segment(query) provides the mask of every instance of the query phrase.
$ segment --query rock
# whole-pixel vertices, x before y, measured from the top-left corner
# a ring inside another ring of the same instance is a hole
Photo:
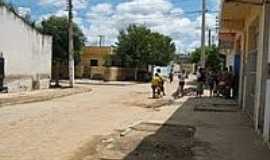
[[[115,139],[113,138],[108,138],[110,139],[106,139],[102,140],[102,143],[111,143],[115,141]]]
[[[133,130],[131,128],[127,128],[126,130],[120,133],[121,138],[122,137],[125,136],[131,131]]]

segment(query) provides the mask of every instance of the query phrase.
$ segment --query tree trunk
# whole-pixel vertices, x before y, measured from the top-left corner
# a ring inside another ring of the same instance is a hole
[[[136,65],[134,73],[134,80],[137,81],[138,79],[138,67]]]

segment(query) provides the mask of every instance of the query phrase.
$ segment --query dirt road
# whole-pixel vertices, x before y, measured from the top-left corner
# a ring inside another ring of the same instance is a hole
[[[163,101],[157,101],[149,98],[150,94],[149,85],[143,84],[135,85],[108,85],[104,86],[100,85],[95,85],[91,86],[93,90],[92,92],[67,97],[44,102],[18,105],[0,108],[0,160],[68,160],[76,154],[85,143],[91,142],[96,136],[107,135],[117,129],[124,128],[134,123],[141,121],[153,120],[164,121],[170,117],[179,106],[171,106],[155,110],[151,108],[151,104],[166,103],[169,99],[167,98]],[[169,85],[169,88],[174,88],[174,85]]]
[[[113,160],[176,160],[180,159],[189,160],[269,160],[270,155],[270,151],[254,131],[248,118],[235,103],[234,101],[217,98],[203,98],[185,97],[174,102],[169,96],[162,99],[158,100],[149,98],[151,96],[149,85],[145,84],[124,84],[102,85],[99,84],[95,85],[86,85],[91,87],[94,91],[44,102],[10,106],[0,108],[0,160]],[[175,89],[177,84],[167,84],[168,96]]]

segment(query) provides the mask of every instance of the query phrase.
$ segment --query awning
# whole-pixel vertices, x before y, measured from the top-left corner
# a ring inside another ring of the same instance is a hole
[[[221,31],[231,31],[229,32],[236,31],[234,32],[242,31],[244,27],[245,20],[249,15],[253,8],[261,7],[264,1],[265,0],[223,0],[222,3],[221,7],[220,20],[220,27]]]

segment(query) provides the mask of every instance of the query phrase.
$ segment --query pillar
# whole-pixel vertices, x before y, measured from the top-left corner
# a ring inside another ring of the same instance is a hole
[[[264,13],[263,15],[264,19],[265,35],[267,40],[265,42],[266,47],[264,48],[265,56],[265,60],[262,62],[264,62],[263,67],[264,72],[262,73],[264,74],[263,78],[265,79],[265,83],[266,83],[264,87],[265,87],[264,94],[265,92],[264,106],[265,104],[264,115],[264,123],[263,134],[265,141],[269,143],[270,141],[270,4],[268,3],[267,2],[264,6]]]
[[[267,85],[268,71],[268,65],[269,43],[269,36],[270,18],[269,20],[270,14],[270,5],[265,3],[262,9],[262,15],[260,21],[261,21],[260,26],[260,38],[259,40],[260,44],[258,52],[257,63],[257,78],[256,76],[257,82],[256,86],[257,84],[255,107],[255,128],[257,132],[261,132],[261,129],[263,130],[264,138],[268,139],[269,137],[269,122],[267,118],[265,117],[269,117],[267,115],[268,109],[266,105],[268,100],[267,100],[266,96],[267,88],[266,90]],[[263,128],[258,128],[260,126]]]

